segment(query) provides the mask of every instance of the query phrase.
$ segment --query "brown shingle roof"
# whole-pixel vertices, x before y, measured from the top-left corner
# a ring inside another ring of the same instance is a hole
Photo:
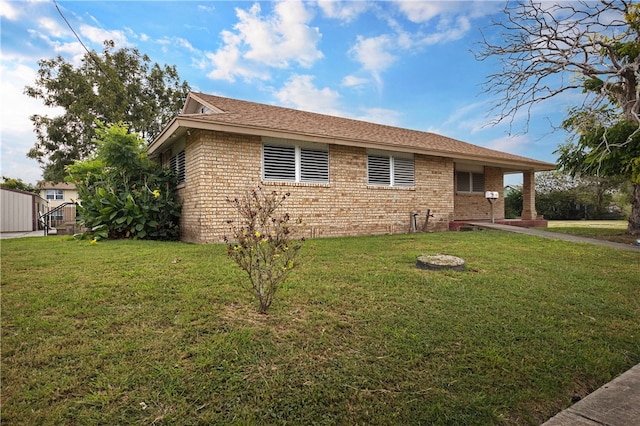
[[[37,183],[38,188],[43,189],[54,189],[75,190],[76,188],[77,187],[73,184],[65,182],[61,182],[55,183],[45,181],[41,181]]]
[[[181,114],[177,118],[183,117],[198,122],[296,134],[317,139],[326,139],[327,143],[376,147],[383,149],[423,153],[454,158],[512,164],[517,167],[526,167],[537,170],[549,170],[555,168],[553,164],[486,148],[432,133],[402,128],[275,106],[198,93],[193,93],[189,96],[194,100],[205,103],[221,111],[207,114]]]

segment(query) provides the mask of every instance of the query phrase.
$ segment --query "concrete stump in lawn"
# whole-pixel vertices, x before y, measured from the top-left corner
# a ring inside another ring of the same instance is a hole
[[[417,257],[416,265],[419,269],[430,270],[446,270],[463,271],[465,268],[465,261],[459,257],[443,254],[439,254],[435,255],[422,255]]]

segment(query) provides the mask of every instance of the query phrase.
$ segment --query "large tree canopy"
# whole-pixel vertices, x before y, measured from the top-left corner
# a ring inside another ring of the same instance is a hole
[[[34,115],[30,118],[34,124],[37,140],[34,146],[27,155],[39,161],[43,167],[45,180],[62,181],[65,175],[64,168],[75,160],[84,160],[95,150],[95,120],[107,123],[125,122],[130,132],[138,133],[150,140],[179,112],[190,89],[186,82],[180,80],[175,66],[152,64],[149,57],[140,53],[137,49],[115,49],[114,42],[106,41],[102,55],[94,51],[85,54],[79,66],[75,67],[60,56],[40,61],[35,85],[26,87],[25,92],[28,96],[42,100],[46,106],[63,108],[64,112],[59,116]]]
[[[495,121],[513,120],[517,113],[524,112],[529,116],[533,106],[545,100],[567,93],[582,93],[584,99],[580,105],[569,110],[563,127],[574,135],[568,143],[560,147],[559,165],[568,172],[614,177],[625,177],[635,185],[628,232],[640,235],[640,98],[638,81],[640,77],[640,6],[628,0],[590,2],[543,2],[529,0],[525,2],[508,2],[504,10],[503,20],[493,23],[499,29],[497,41],[486,36],[476,57],[480,59],[497,58],[502,66],[500,70],[487,78],[486,89],[497,96]]]

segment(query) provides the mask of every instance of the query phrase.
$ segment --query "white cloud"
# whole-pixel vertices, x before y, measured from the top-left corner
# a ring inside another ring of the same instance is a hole
[[[238,9],[237,13],[240,21],[235,27],[241,34],[244,42],[250,49],[243,55],[248,59],[274,67],[287,68],[290,61],[294,61],[305,67],[311,66],[316,60],[321,59],[324,55],[315,48],[321,37],[318,29],[309,27],[306,23],[312,18],[301,2],[281,2],[276,4],[273,15],[263,20],[260,15],[260,6],[256,4],[252,6],[248,12]]]
[[[383,86],[382,73],[391,67],[404,55],[421,54],[426,47],[438,44],[443,44],[461,39],[469,34],[473,27],[472,20],[478,18],[485,17],[496,11],[501,6],[497,2],[475,1],[470,2],[438,1],[414,1],[396,0],[392,3],[397,9],[395,14],[383,8],[376,8],[376,16],[385,23],[387,32],[376,36],[359,35],[350,51],[353,58],[361,64],[361,70],[370,74],[372,80],[380,91]],[[345,78],[346,83],[351,82]]]
[[[489,1],[418,1],[396,0],[395,3],[400,11],[406,18],[412,22],[420,24],[425,24],[435,18],[444,19],[458,15],[462,15],[472,19],[487,16],[500,10],[505,6],[501,2]]]
[[[454,2],[432,1],[395,1],[399,9],[411,22],[418,23],[424,23],[440,15],[444,12],[456,7]]]
[[[468,18],[464,16],[460,16],[455,19],[453,23],[448,20],[443,20],[438,24],[437,31],[426,36],[420,41],[422,44],[431,45],[444,43],[460,39],[466,35],[472,27]]]
[[[45,107],[41,101],[28,97],[23,93],[26,85],[33,85],[36,77],[36,70],[22,63],[22,58],[2,56],[0,62],[0,91],[3,101],[0,110],[0,116],[1,130],[0,134],[2,151],[1,173],[6,176],[21,179],[29,183],[35,183],[41,179],[41,170],[37,162],[26,157],[27,152],[32,148],[36,140],[33,130],[33,125],[29,118],[33,114],[47,115],[51,116],[60,114],[61,110]]]
[[[263,79],[269,79],[269,73],[256,69],[252,69],[242,63],[241,53],[239,45],[241,44],[241,37],[229,31],[223,31],[221,34],[224,42],[224,46],[213,54],[209,52],[204,55],[213,63],[214,69],[206,76],[215,80],[225,80],[231,82],[235,82],[235,77],[239,76],[247,80],[251,80],[255,78]]]
[[[531,142],[527,136],[522,134],[512,135],[504,136],[500,138],[494,139],[482,144],[484,146],[488,148],[496,150],[513,154],[518,154],[522,152],[531,145]]]
[[[442,123],[442,127],[447,128],[455,127],[457,130],[461,130],[467,134],[474,134],[480,131],[488,125],[489,119],[487,116],[487,106],[486,102],[477,102],[475,103],[468,103],[461,107],[454,110],[452,114]]]
[[[297,109],[332,115],[344,116],[340,110],[338,104],[340,97],[339,93],[326,87],[321,89],[317,88],[313,82],[313,76],[307,75],[294,75],[286,82],[282,88],[275,93],[278,100],[284,105]]]
[[[209,4],[205,5],[199,5],[198,4],[197,9],[202,12],[211,13],[215,12],[215,6],[211,5],[212,4]]]
[[[358,35],[356,44],[351,48],[350,52],[361,65],[364,70],[370,73],[380,91],[382,87],[382,79],[380,73],[390,67],[398,58],[398,57],[391,53],[396,46],[393,38],[388,35],[382,35],[377,37],[367,38]]]
[[[359,63],[360,62],[365,70],[373,72],[378,72],[383,71],[392,65],[398,58],[392,54],[395,44],[392,37],[385,35],[375,37],[367,38],[358,35],[356,44],[351,48],[351,52]]]
[[[353,108],[348,111],[342,108],[340,104],[341,95],[338,92],[327,87],[323,88],[316,87],[313,81],[314,77],[310,75],[293,75],[285,84],[282,88],[275,93],[276,98],[284,105],[296,109],[342,117],[349,117],[360,120],[382,124],[391,125],[397,125],[400,120],[400,114],[395,111],[383,108],[369,108],[361,109],[362,113],[354,114]]]
[[[198,52],[198,50],[194,48],[192,44],[187,40],[183,38],[179,37],[175,39],[175,43],[176,45],[185,49],[192,53],[194,53]]]
[[[471,20],[484,17],[498,11],[502,6],[499,2],[483,1],[460,2],[456,1],[409,1],[399,0],[394,2],[400,11],[409,21],[421,25],[421,30],[410,36],[415,45],[427,45],[442,44],[460,39],[466,35],[472,29]],[[414,47],[405,43],[406,48]]]
[[[295,64],[308,68],[325,55],[316,47],[322,37],[318,28],[309,26],[312,16],[301,1],[284,1],[275,4],[273,14],[263,17],[260,4],[256,3],[247,10],[236,8],[238,22],[234,27],[234,31],[224,30],[220,33],[223,41],[223,46],[215,52],[207,54],[215,68],[209,75],[210,77],[234,81],[235,74],[248,78],[255,76],[263,78],[269,74],[262,70],[266,67],[286,69]],[[231,60],[231,64],[225,62]]]
[[[398,126],[401,118],[401,114],[396,111],[388,109],[382,108],[369,108],[364,110],[365,112],[357,117],[357,119],[369,122],[393,126]]]
[[[162,49],[165,53],[169,52],[169,48],[174,49],[176,46],[182,50],[186,50],[191,53],[201,53],[198,49],[194,48],[192,44],[186,39],[181,37],[166,37],[166,36],[160,39],[154,41],[161,45]]]
[[[62,25],[57,21],[51,18],[47,17],[40,17],[37,22],[39,29],[49,36],[59,38],[68,36],[72,35],[68,27]]]
[[[79,65],[83,56],[86,52],[80,42],[76,41],[68,42],[63,42],[51,39],[48,35],[39,32],[35,30],[27,30],[30,36],[37,38],[44,42],[55,54],[65,57],[72,65],[77,66]],[[34,62],[38,58],[33,58]]]
[[[5,0],[0,0],[0,17],[9,20],[13,21],[17,19],[20,15],[19,10],[14,7],[12,3]]]
[[[342,81],[342,86],[351,87],[360,86],[368,84],[372,81],[368,78],[364,78],[358,77],[354,75],[349,75],[345,77],[344,77]]]
[[[117,30],[111,30],[111,31],[84,24],[80,26],[80,34],[87,39],[95,44],[102,45],[105,40],[112,40],[117,47],[121,47],[129,45],[126,35],[123,31]]]
[[[318,5],[325,16],[333,19],[337,19],[347,23],[351,22],[367,9],[369,6],[367,1],[347,1],[325,0],[319,0]]]

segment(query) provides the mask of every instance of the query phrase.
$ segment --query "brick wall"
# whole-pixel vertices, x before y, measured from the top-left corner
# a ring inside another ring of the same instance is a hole
[[[455,212],[455,220],[486,220],[491,218],[491,205],[487,200],[484,193],[456,193],[454,210]],[[504,195],[503,172],[502,168],[488,167],[484,167],[485,191],[495,191],[499,193],[499,198],[494,203],[494,219],[504,219]]]
[[[449,159],[415,155],[415,188],[392,188],[367,186],[366,148],[329,145],[330,184],[281,183],[263,182],[264,187],[292,194],[284,207],[293,218],[302,218],[301,234],[307,237],[320,237],[398,233],[409,232],[411,212],[419,212],[419,228],[424,222],[426,210],[430,208],[434,217],[429,219],[429,230],[446,230],[453,217],[453,161]],[[229,231],[228,218],[236,219],[235,213],[225,199],[241,196],[245,190],[253,188],[261,183],[261,159],[262,145],[260,137],[199,130],[186,137],[185,145],[186,163],[186,184],[179,190],[183,203],[181,222],[182,241],[201,243],[220,242]]]

